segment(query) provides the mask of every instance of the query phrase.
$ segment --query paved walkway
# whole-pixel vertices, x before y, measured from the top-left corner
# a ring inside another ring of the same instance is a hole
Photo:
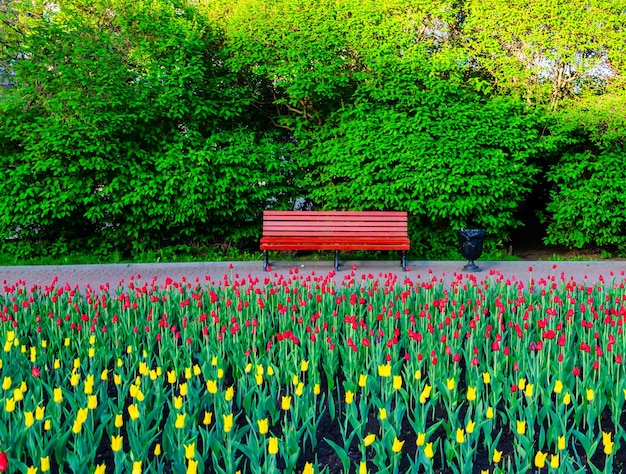
[[[305,275],[325,276],[334,271],[332,261],[298,262],[281,261],[272,263],[271,272],[264,272],[262,262],[226,262],[135,264],[76,265],[60,266],[14,266],[0,267],[0,282],[11,286],[21,280],[27,287],[38,286],[49,286],[56,276],[58,286],[68,284],[72,287],[84,288],[88,285],[95,289],[108,283],[112,290],[120,284],[127,284],[132,278],[162,286],[167,279],[205,282],[209,279],[213,281],[222,281],[226,278],[258,277],[262,282],[265,277],[275,278],[295,272]],[[601,276],[607,282],[623,279],[626,271],[626,261],[607,260],[603,261],[566,261],[556,262],[540,261],[532,262],[476,261],[482,271],[475,274],[479,280],[494,274],[501,274],[506,278],[527,282],[532,278],[539,279],[554,275],[557,279],[597,281]],[[451,282],[457,274],[462,273],[463,261],[410,261],[407,273],[402,272],[398,261],[345,261],[333,278],[339,282],[354,270],[357,280],[363,275],[382,277],[391,273],[397,275],[400,282],[404,274],[414,280],[436,277]]]

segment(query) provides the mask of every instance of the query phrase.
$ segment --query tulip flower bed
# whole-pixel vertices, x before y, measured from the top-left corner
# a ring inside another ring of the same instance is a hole
[[[0,472],[138,473],[143,472],[203,473],[342,472],[608,472],[621,469],[624,461],[626,377],[624,373],[626,294],[623,281],[579,283],[555,276],[511,282],[494,272],[483,280],[457,274],[450,283],[429,274],[401,280],[394,274],[355,278],[353,271],[337,283],[329,276],[301,275],[295,270],[260,281],[231,274],[218,281],[168,281],[164,288],[136,277],[116,288],[39,287],[5,283],[0,298],[1,383]]]

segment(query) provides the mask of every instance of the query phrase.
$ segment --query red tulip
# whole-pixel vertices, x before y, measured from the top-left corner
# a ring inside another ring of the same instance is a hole
[[[3,472],[7,470],[9,465],[8,461],[8,457],[5,451],[1,452],[0,453],[0,472]]]

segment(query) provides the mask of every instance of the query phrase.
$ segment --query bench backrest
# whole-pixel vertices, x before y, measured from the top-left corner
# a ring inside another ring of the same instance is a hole
[[[354,238],[363,237],[376,238],[407,238],[407,213],[403,211],[263,211],[263,237],[321,237],[325,236]]]

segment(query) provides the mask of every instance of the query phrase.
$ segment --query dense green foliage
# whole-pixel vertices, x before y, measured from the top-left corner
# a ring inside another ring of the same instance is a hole
[[[290,208],[298,203],[324,209],[402,209],[410,213],[414,257],[436,257],[454,246],[456,228],[475,225],[488,229],[491,245],[507,244],[511,231],[522,224],[520,208],[539,194],[550,197],[539,210],[546,225],[545,241],[575,247],[601,247],[626,253],[624,181],[624,57],[625,2],[600,1],[554,6],[545,2],[477,2],[305,0],[224,0],[208,3],[187,0],[117,1],[62,0],[54,8],[36,0],[12,0],[0,6],[0,72],[13,87],[4,89],[0,98],[0,235],[3,251],[15,254],[86,252],[135,254],[167,249],[233,245],[254,250],[258,243],[262,208]]]

